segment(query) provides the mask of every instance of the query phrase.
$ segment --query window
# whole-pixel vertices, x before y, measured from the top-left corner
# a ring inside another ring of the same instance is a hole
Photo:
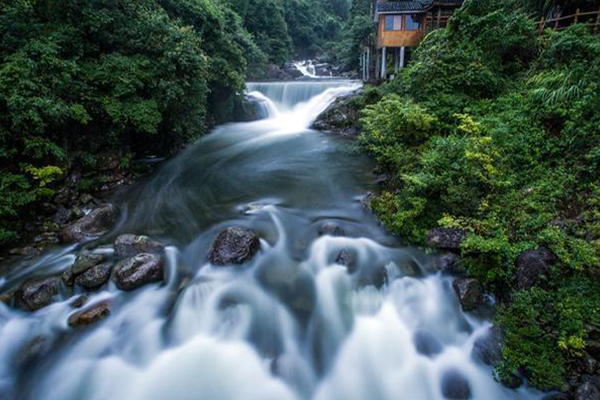
[[[421,16],[417,14],[410,14],[406,16],[406,30],[419,30],[421,25]]]
[[[402,16],[400,15],[387,15],[385,18],[385,31],[398,31],[402,30]]]

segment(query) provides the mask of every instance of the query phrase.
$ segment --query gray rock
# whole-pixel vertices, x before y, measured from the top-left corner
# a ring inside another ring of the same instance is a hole
[[[583,382],[577,389],[575,393],[575,400],[600,400],[600,391],[594,385],[589,382]]]
[[[503,341],[501,332],[499,328],[495,326],[490,327],[490,328],[485,336],[479,338],[475,341],[472,354],[476,358],[483,362],[485,365],[496,366],[502,361],[502,347]]]
[[[471,398],[471,392],[470,385],[467,379],[459,372],[454,370],[450,370],[443,375],[442,382],[442,393],[445,398],[453,400],[463,400]]]
[[[361,117],[361,113],[362,107],[358,106],[353,100],[362,94],[362,90],[358,89],[357,91],[337,99],[322,113],[316,119],[311,126],[311,129],[328,132],[347,137],[354,137],[358,135],[359,131],[359,121]]]
[[[450,253],[441,255],[436,258],[435,266],[437,270],[444,273],[453,274],[462,274],[466,272],[466,271],[461,262],[460,257],[455,254]]]
[[[122,260],[114,267],[113,274],[113,278],[116,284],[119,289],[129,291],[134,290],[146,284],[163,281],[164,277],[164,264],[162,259],[159,255],[142,253],[132,257]]]
[[[333,222],[325,222],[319,227],[319,231],[318,232],[319,236],[329,235],[330,236],[344,236],[345,233],[343,229],[337,224]]]
[[[158,254],[164,252],[164,245],[161,243],[152,239],[147,236],[139,235],[125,234],[118,237],[115,242],[115,255],[118,257],[130,257],[142,253],[151,253]]]
[[[290,76],[291,78],[295,79],[303,76],[303,73],[292,63],[286,63],[284,67],[284,72]]]
[[[104,262],[107,258],[107,256],[103,254],[85,253],[80,253],[76,258],[75,262],[71,268],[71,271],[74,276],[81,274],[93,267]]]
[[[80,308],[84,306],[87,302],[88,300],[88,296],[86,295],[83,295],[79,296],[69,305],[73,308]]]
[[[61,276],[63,281],[64,282],[66,286],[71,287],[74,285],[75,280],[75,276],[72,271],[72,268],[69,268],[63,272]]]
[[[208,259],[214,265],[220,266],[234,264],[242,264],[252,259],[260,247],[260,241],[258,235],[253,231],[249,229],[241,227],[230,227],[220,233],[214,241],[209,252]]]
[[[449,250],[459,250],[461,242],[467,235],[465,231],[459,229],[449,228],[437,228],[429,230],[426,234],[426,242],[427,246],[432,247]]]
[[[65,243],[72,243],[94,239],[99,237],[111,228],[117,217],[117,208],[111,204],[106,204],[98,207],[91,211],[90,213],[74,222],[63,229],[61,233],[61,240]]]
[[[413,339],[417,352],[420,354],[430,357],[434,356],[442,352],[443,347],[439,340],[430,332],[426,330],[418,330],[415,334]]]
[[[528,250],[519,255],[516,262],[516,269],[517,285],[520,290],[526,290],[539,285],[545,280],[552,264],[556,261],[556,256],[549,250],[542,246],[535,250]]]
[[[112,266],[112,264],[108,263],[104,263],[92,267],[76,277],[75,280],[75,284],[87,290],[94,290],[98,289],[108,281],[110,277]]]
[[[482,304],[483,298],[483,287],[478,280],[458,278],[453,281],[452,285],[461,305],[463,311],[467,312],[475,310]]]
[[[292,78],[291,76],[282,70],[282,69],[275,65],[270,65],[266,75],[267,79],[272,80],[291,80]]]
[[[50,305],[54,298],[59,292],[60,278],[54,277],[47,278],[25,282],[18,291],[16,297],[17,306],[22,309],[28,311],[34,311]]]
[[[353,253],[346,249],[344,249],[340,251],[336,257],[335,262],[340,265],[346,266],[349,272],[352,272],[356,270],[355,259],[355,257]]]
[[[74,327],[87,326],[95,323],[105,318],[110,315],[110,308],[108,302],[102,302],[91,307],[87,309],[76,313],[69,317],[68,322],[69,326]]]

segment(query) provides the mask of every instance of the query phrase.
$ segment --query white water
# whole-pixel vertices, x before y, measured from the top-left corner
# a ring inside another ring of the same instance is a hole
[[[360,84],[347,81],[249,84],[249,90],[261,93],[272,118],[254,123],[225,125],[166,165],[151,181],[132,191],[121,205],[125,217],[112,236],[124,232],[152,232],[171,245],[166,251],[167,269],[165,284],[150,285],[131,293],[120,292],[112,284],[90,295],[90,304],[109,300],[112,315],[89,329],[74,330],[66,326],[75,294],[65,294],[61,301],[31,314],[0,306],[0,399],[38,400],[443,400],[440,381],[445,373],[454,370],[468,380],[473,400],[537,399],[541,396],[523,388],[513,392],[494,382],[491,369],[472,358],[473,343],[490,325],[486,320],[462,312],[451,289],[451,277],[433,273],[432,258],[419,251],[399,246],[355,200],[368,188],[366,160],[346,155],[338,143],[318,132],[306,130],[312,120],[338,96],[356,89]],[[250,226],[261,233],[261,250],[250,263],[240,268],[214,267],[206,262],[206,251],[219,230],[230,225]],[[72,263],[76,248],[58,249],[6,277],[6,287],[18,283],[25,273],[58,274]],[[340,223],[348,237],[318,236],[316,232],[323,220]],[[335,255],[344,248],[356,254],[355,271],[334,263]],[[35,338],[46,339],[47,349],[27,363],[23,355]],[[420,354],[414,341],[417,335],[427,335],[439,351],[432,355]],[[380,279],[384,266],[388,283]]]
[[[313,61],[309,60],[305,60],[307,61],[303,61],[295,62],[294,64],[295,66],[305,77],[316,78],[316,69],[313,63]]]

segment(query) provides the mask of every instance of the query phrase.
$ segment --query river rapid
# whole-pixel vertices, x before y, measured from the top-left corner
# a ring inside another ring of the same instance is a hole
[[[250,95],[260,102],[265,120],[221,126],[160,168],[156,174],[113,199],[121,211],[120,221],[109,234],[88,246],[98,252],[113,252],[107,245],[122,233],[147,234],[167,244],[165,281],[130,292],[119,291],[112,282],[89,294],[89,304],[110,301],[111,315],[93,326],[74,329],[67,325],[77,293],[63,293],[59,301],[30,314],[0,304],[0,398],[26,400],[442,400],[449,397],[448,386],[458,387],[467,398],[486,400],[537,399],[542,396],[524,387],[512,391],[494,381],[491,369],[472,356],[474,342],[490,328],[485,313],[463,314],[451,287],[452,277],[435,272],[434,257],[404,245],[385,231],[360,200],[375,186],[370,161],[348,150],[348,143],[308,128],[317,115],[337,98],[361,87],[359,82],[330,79],[289,82],[248,84]],[[241,266],[217,267],[207,261],[208,249],[219,232],[234,225],[256,230],[261,238],[260,250],[251,261]],[[70,267],[82,246],[61,247],[15,268],[0,278],[0,294],[32,276],[56,275]],[[354,259],[349,267],[335,261],[342,249]],[[323,233],[325,223],[337,228]],[[35,356],[26,356],[37,345]]]

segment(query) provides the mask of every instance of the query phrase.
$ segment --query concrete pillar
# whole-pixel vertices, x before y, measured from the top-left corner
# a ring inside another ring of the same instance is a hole
[[[400,49],[400,58],[399,63],[400,68],[404,68],[405,64],[405,48],[403,45]]]
[[[370,79],[370,70],[371,62],[370,51],[370,47],[368,47],[367,50],[367,62],[366,69],[367,81],[371,80]]]
[[[400,50],[398,49],[394,49],[394,70],[395,74],[397,74],[399,69],[400,57],[400,53],[399,55]]]
[[[387,76],[387,70],[386,72],[387,64],[387,48],[383,46],[382,51],[381,70],[381,79],[383,79],[385,80]]]

